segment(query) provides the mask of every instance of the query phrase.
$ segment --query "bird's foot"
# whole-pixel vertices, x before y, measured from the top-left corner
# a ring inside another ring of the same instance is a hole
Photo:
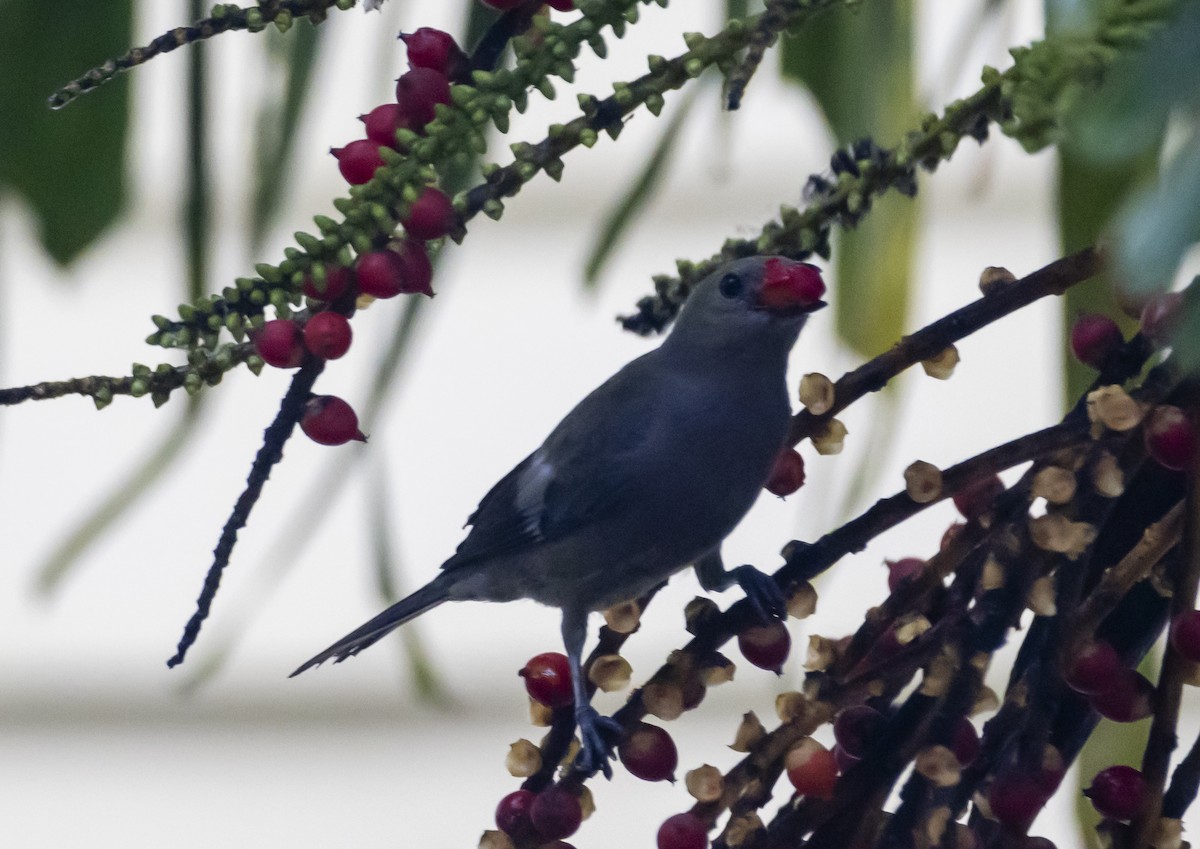
[[[612,769],[609,760],[615,756],[614,749],[623,729],[619,723],[610,717],[600,715],[590,704],[576,710],[576,721],[581,741],[581,747],[575,760],[575,767],[589,776],[601,770],[606,778],[612,779]]]
[[[786,598],[776,582],[772,577],[750,565],[744,565],[731,570],[739,585],[744,591],[749,602],[764,623],[786,618],[787,612]]]

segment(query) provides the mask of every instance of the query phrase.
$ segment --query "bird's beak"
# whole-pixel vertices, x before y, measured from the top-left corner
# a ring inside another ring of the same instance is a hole
[[[809,314],[823,309],[828,306],[827,302],[820,300],[816,301],[802,308],[803,313]]]
[[[781,257],[776,257],[766,261],[762,285],[758,294],[757,308],[786,315],[808,314],[826,305],[820,299],[826,288],[818,269],[810,264],[792,261]]]

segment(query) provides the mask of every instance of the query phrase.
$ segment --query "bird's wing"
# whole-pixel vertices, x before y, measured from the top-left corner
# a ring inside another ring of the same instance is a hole
[[[500,480],[486,495],[468,521],[472,531],[442,568],[449,569],[479,560],[517,552],[567,536],[603,518],[612,509],[620,506],[640,477],[646,475],[646,453],[658,421],[657,410],[661,408],[662,393],[656,391],[652,374],[646,371],[640,358],[627,366],[583,400],[556,428],[543,445]]]

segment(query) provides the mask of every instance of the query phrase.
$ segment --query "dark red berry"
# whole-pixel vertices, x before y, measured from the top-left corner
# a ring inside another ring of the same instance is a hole
[[[388,103],[376,107],[359,118],[364,122],[368,139],[380,145],[396,148],[400,147],[396,138],[396,132],[403,128],[410,128],[403,109],[397,103]]]
[[[569,791],[560,787],[550,787],[536,796],[530,809],[530,816],[535,830],[545,840],[554,840],[568,837],[578,829],[582,821],[582,808],[578,797]]]
[[[997,821],[1018,829],[1026,829],[1034,820],[1048,799],[1050,794],[1046,794],[1040,783],[1024,772],[1014,767],[1010,767],[1001,770],[994,778],[988,790],[987,800],[993,816]]]
[[[368,253],[359,257],[355,269],[360,293],[383,299],[394,297],[400,294],[404,288],[405,263],[402,256],[393,250],[382,250]]]
[[[1124,340],[1119,327],[1110,317],[1096,314],[1081,313],[1075,321],[1071,329],[1070,340],[1072,352],[1079,361],[1092,367],[1099,368],[1107,357],[1121,345]]]
[[[832,798],[838,775],[838,767],[835,755],[811,738],[805,738],[788,752],[785,761],[785,767],[789,780],[799,795],[824,799]]]
[[[967,519],[975,519],[987,512],[991,507],[997,496],[1005,490],[1004,485],[998,476],[992,475],[971,482],[953,495],[953,502],[956,508]]]
[[[1133,722],[1150,716],[1152,711],[1154,687],[1142,674],[1130,669],[1123,669],[1115,676],[1112,686],[1101,692],[1090,696],[1089,701],[1093,708],[1104,717],[1117,722]]]
[[[678,762],[677,750],[669,733],[664,728],[639,721],[618,745],[618,756],[628,771],[636,777],[648,781],[674,780],[674,772]]]
[[[981,747],[979,735],[972,722],[967,717],[960,717],[953,730],[950,747],[961,765],[968,766],[978,757]]]
[[[450,34],[432,27],[422,27],[411,33],[402,33],[399,37],[406,45],[409,65],[413,68],[428,68],[451,78],[457,76],[464,66],[467,58]]]
[[[1172,646],[1179,655],[1192,662],[1200,662],[1200,610],[1193,610],[1182,613],[1175,618],[1171,625],[1170,632],[1170,641]]]
[[[847,754],[856,759],[861,759],[867,752],[886,724],[886,719],[882,713],[866,705],[858,705],[842,709],[835,718],[833,726],[834,737],[839,747]]]
[[[1152,297],[1141,310],[1140,327],[1142,334],[1156,344],[1162,346],[1170,344],[1172,335],[1177,327],[1183,299],[1182,294],[1177,292],[1167,292]]]
[[[343,148],[331,149],[331,153],[337,158],[339,170],[350,185],[358,185],[366,183],[373,177],[376,169],[385,164],[379,150],[381,144],[370,139],[361,139],[349,143]]]
[[[349,320],[342,314],[324,310],[312,316],[305,325],[303,333],[305,347],[313,354],[324,359],[338,359],[346,353],[352,341],[352,330]]]
[[[304,351],[299,328],[295,322],[289,319],[277,319],[267,322],[252,335],[257,353],[267,364],[279,368],[294,368],[299,366],[303,359]]]
[[[805,471],[803,458],[795,449],[787,448],[778,455],[773,466],[765,486],[768,491],[777,496],[784,497],[793,493],[803,486],[805,479]]]
[[[1148,454],[1165,468],[1177,471],[1187,469],[1192,465],[1197,453],[1198,441],[1195,425],[1182,409],[1169,405],[1158,405],[1150,414],[1144,426],[1144,443]]]
[[[707,829],[703,821],[691,813],[682,813],[671,816],[663,822],[657,833],[657,849],[708,849],[708,838]]]
[[[437,104],[451,104],[449,78],[443,73],[429,68],[415,67],[404,74],[397,80],[396,99],[403,113],[406,126],[419,130],[435,118],[436,114],[435,108]]]
[[[1129,766],[1115,765],[1107,768],[1096,774],[1090,787],[1083,791],[1099,813],[1108,818],[1118,820],[1130,820],[1140,812],[1145,802],[1146,794],[1146,782],[1141,772]]]
[[[546,4],[557,11],[566,12],[574,10],[575,6],[574,0],[546,0]]]
[[[1064,677],[1067,684],[1075,691],[1087,695],[1094,695],[1100,693],[1113,686],[1118,677],[1125,671],[1116,650],[1107,641],[1097,640],[1083,645],[1073,657],[1068,659]]]
[[[565,655],[555,652],[547,652],[532,657],[518,673],[524,680],[526,689],[530,697],[542,704],[551,708],[561,708],[573,703],[574,699],[568,659]]]
[[[950,525],[943,534],[939,544],[939,551],[945,551],[948,547],[965,526],[965,523],[955,522]]]
[[[535,837],[536,833],[530,815],[530,810],[536,797],[534,793],[528,790],[521,789],[513,792],[502,798],[496,809],[495,816],[496,825],[500,830],[514,839],[525,840]]]
[[[350,288],[353,282],[353,274],[349,269],[339,266],[328,266],[325,270],[324,288],[319,287],[311,275],[306,277],[303,284],[303,291],[306,296],[315,300],[330,302],[338,299]]]
[[[344,400],[335,396],[319,396],[311,399],[306,403],[300,423],[301,429],[311,439],[319,444],[335,446],[354,440],[366,442],[366,437],[359,431],[357,416],[352,407]]]
[[[738,636],[738,646],[746,660],[757,667],[781,674],[783,665],[789,654],[791,642],[789,632],[783,623],[776,621],[766,625],[750,627],[742,631]]]
[[[413,294],[424,294],[432,298],[435,294],[431,286],[433,271],[432,265],[423,242],[412,240],[405,240],[398,250],[402,260],[403,270],[401,289],[404,293]]]
[[[439,190],[431,187],[425,189],[420,196],[411,206],[408,214],[402,222],[409,236],[422,241],[440,238],[448,234],[455,225],[456,215],[449,197]]]
[[[889,591],[894,592],[905,581],[919,574],[924,569],[925,561],[912,557],[908,557],[895,561],[884,561],[889,571],[887,582]]]

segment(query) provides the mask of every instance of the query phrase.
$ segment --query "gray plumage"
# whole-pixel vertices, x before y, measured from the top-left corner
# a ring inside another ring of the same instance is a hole
[[[791,414],[786,381],[787,357],[808,315],[820,302],[766,309],[759,300],[767,258],[757,257],[731,262],[695,286],[667,339],[656,349],[630,362],[569,412],[542,445],[499,481],[485,496],[468,521],[471,531],[434,580],[297,668],[294,675],[330,659],[340,661],[361,651],[409,619],[447,600],[507,601],[525,597],[563,610],[563,634],[575,679],[576,705],[584,741],[581,766],[608,771],[608,728],[589,706],[578,667],[589,613],[640,596],[686,566],[703,560],[702,581],[707,588],[723,588],[735,581],[762,590],[763,576],[722,570],[718,546],[752,506],[784,444]]]

